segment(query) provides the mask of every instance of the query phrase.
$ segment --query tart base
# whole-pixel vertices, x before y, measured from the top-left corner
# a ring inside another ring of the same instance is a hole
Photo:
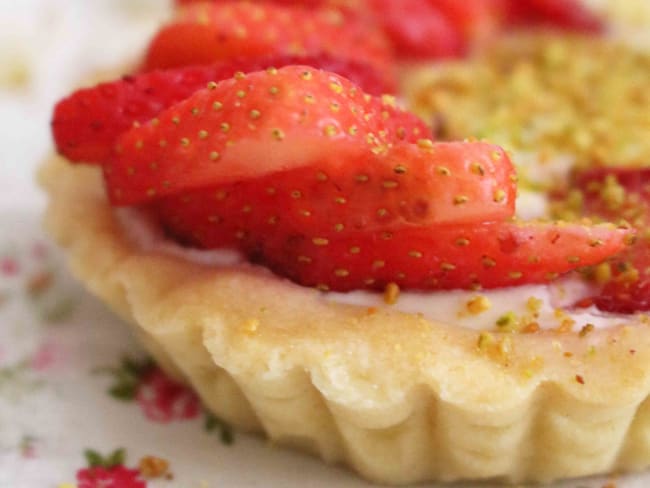
[[[312,452],[328,462],[344,463],[368,479],[397,485],[427,480],[493,479],[512,482],[543,481],[616,471],[644,469],[650,462],[650,322],[638,317],[630,325],[586,334],[545,331],[534,334],[483,334],[386,308],[372,309],[327,302],[320,292],[300,287],[253,266],[210,267],[151,249],[146,249],[130,239],[105,198],[100,172],[94,167],[74,166],[55,158],[42,167],[39,180],[50,196],[45,226],[66,251],[73,274],[131,325],[145,346],[166,371],[193,386],[211,411],[242,430],[263,432],[274,442]]]

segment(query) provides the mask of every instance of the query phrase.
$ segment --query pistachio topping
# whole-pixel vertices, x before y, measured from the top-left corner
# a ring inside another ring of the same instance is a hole
[[[491,46],[480,56],[468,63],[450,65],[440,69],[428,69],[417,77],[408,91],[409,105],[425,119],[437,121],[433,128],[441,139],[457,139],[469,136],[485,138],[506,148],[542,154],[549,161],[559,155],[572,154],[578,167],[595,165],[622,166],[648,166],[650,162],[650,139],[647,135],[650,124],[650,91],[647,86],[650,75],[650,54],[608,39],[570,35],[534,35],[523,36],[519,33],[516,37],[504,39]],[[611,187],[613,204],[621,197]]]

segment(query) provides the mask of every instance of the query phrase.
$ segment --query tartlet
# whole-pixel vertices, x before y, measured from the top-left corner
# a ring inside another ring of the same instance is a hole
[[[405,313],[396,306],[347,305],[315,289],[300,286],[237,257],[189,251],[169,240],[145,211],[116,211],[110,206],[98,168],[71,165],[56,157],[43,166],[39,178],[50,197],[45,226],[66,251],[73,273],[128,323],[157,362],[172,376],[191,385],[212,412],[242,430],[264,432],[272,441],[314,453],[329,462],[346,464],[370,480],[397,484],[431,480],[492,479],[511,482],[542,481],[616,471],[642,469],[650,464],[650,345],[649,318],[641,314],[622,316],[615,326],[599,329],[576,323],[575,327],[526,330],[474,330],[457,326],[453,321],[434,321],[419,313]],[[468,303],[476,294],[468,291]]]
[[[560,334],[553,330],[529,334],[483,334],[390,309],[337,305],[323,299],[321,292],[301,287],[256,268],[209,266],[141,246],[130,238],[106,201],[99,172],[95,168],[74,167],[55,159],[42,168],[40,179],[50,195],[47,229],[67,251],[73,273],[129,323],[157,362],[174,376],[192,385],[211,411],[243,430],[263,431],[275,442],[305,449],[330,462],[344,462],[369,479],[390,483],[406,483],[427,480],[486,479],[542,481],[614,471],[645,468],[650,460],[648,395],[650,391],[650,337],[647,324],[635,317],[627,326],[581,334]]]

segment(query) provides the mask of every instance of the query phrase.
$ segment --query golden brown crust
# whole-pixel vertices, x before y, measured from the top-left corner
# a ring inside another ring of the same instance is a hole
[[[375,310],[326,302],[319,292],[297,286],[261,271],[203,266],[169,255],[142,249],[129,240],[105,199],[98,170],[53,159],[42,170],[39,178],[51,197],[45,224],[66,251],[74,274],[132,325],[149,350],[164,368],[193,385],[212,411],[242,429],[265,432],[272,440],[309,450],[330,462],[344,462],[368,478],[393,484],[433,479],[497,478],[511,481],[548,479],[646,467],[650,462],[650,327],[638,324],[580,335],[554,333],[485,335],[481,341],[477,333],[386,308]]]

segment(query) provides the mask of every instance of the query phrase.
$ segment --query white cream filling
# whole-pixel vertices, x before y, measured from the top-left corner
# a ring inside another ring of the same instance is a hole
[[[559,154],[550,159],[541,162],[539,154],[529,151],[517,150],[512,159],[515,166],[519,181],[530,186],[534,186],[542,190],[550,188],[556,181],[565,181],[568,177],[575,163],[575,157],[567,154]],[[507,148],[511,144],[506,140],[499,144]],[[519,212],[520,207],[516,208]]]
[[[549,214],[547,198],[541,193],[519,189],[517,194],[516,205],[516,214],[519,219],[524,220],[531,220],[547,218]]]
[[[115,208],[114,212],[118,220],[127,233],[128,237],[142,249],[147,251],[158,252],[208,266],[223,267],[232,267],[249,265],[244,257],[239,251],[228,249],[202,250],[182,246],[166,238],[159,227],[145,212],[132,208]]]
[[[534,323],[541,329],[555,329],[562,328],[577,331],[589,324],[597,328],[607,328],[629,323],[630,316],[602,313],[594,307],[583,309],[568,309],[573,303],[589,294],[588,284],[576,277],[541,285],[528,285],[475,292],[463,290],[428,292],[407,291],[401,292],[395,305],[386,305],[382,292],[356,291],[343,293],[329,292],[322,294],[323,300],[369,308],[385,307],[402,312],[419,314],[428,319],[476,330],[493,330],[506,329],[513,324],[498,325],[499,320],[506,315],[513,317],[518,327]],[[238,268],[273,276],[266,268],[250,264],[240,252],[231,249],[201,250],[184,247],[166,238],[160,229],[146,213],[136,209],[120,208],[115,210],[116,216],[130,238],[143,250],[162,253],[211,267]],[[472,313],[468,304],[478,297],[484,297],[490,305],[478,312]],[[536,303],[531,306],[531,296]]]
[[[589,324],[597,328],[609,328],[629,323],[630,316],[602,313],[593,306],[585,309],[567,309],[572,303],[587,295],[587,285],[580,280],[575,278],[558,281],[547,285],[528,285],[475,292],[457,290],[433,292],[402,292],[394,305],[389,306],[400,311],[420,314],[427,319],[456,325],[473,330],[506,330],[511,327],[522,328],[534,323],[541,329],[561,329],[578,331]],[[386,307],[382,294],[362,291],[343,293],[327,293],[327,300],[366,307]],[[470,312],[469,303],[478,297],[486,298],[490,307],[478,313]],[[509,315],[513,318],[514,323],[503,323],[499,326],[500,319]],[[531,297],[539,301],[534,308],[530,306]]]

